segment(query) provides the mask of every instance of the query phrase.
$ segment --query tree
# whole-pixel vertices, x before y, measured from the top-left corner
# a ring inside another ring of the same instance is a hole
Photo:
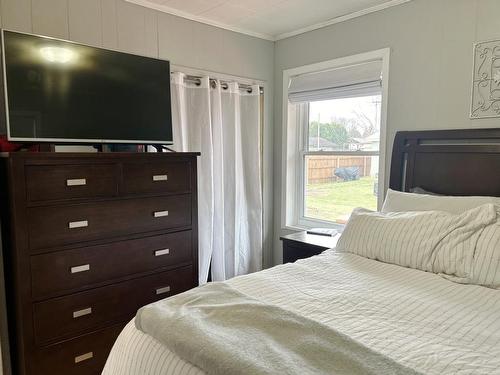
[[[317,121],[312,121],[309,126],[309,137],[318,137],[318,125],[319,127],[319,137],[325,139],[342,148],[349,141],[350,137],[346,128],[342,125],[334,122],[328,123],[320,123]]]
[[[357,118],[359,126],[362,130],[362,137],[367,137],[376,133],[377,131],[376,119],[372,119],[363,112],[361,111],[353,110],[353,113]]]
[[[363,137],[362,133],[359,129],[359,125],[357,121],[356,120],[352,118],[337,117],[333,119],[332,118],[332,122],[339,124],[345,128],[350,138],[361,138]]]
[[[380,108],[381,103],[381,99],[378,97],[374,97],[372,100],[372,104],[375,106],[376,110],[374,114],[374,117],[370,117],[360,106],[358,109],[354,109],[352,112],[356,117],[358,126],[361,130],[363,137],[367,137],[374,134],[378,131],[379,112],[378,108]]]

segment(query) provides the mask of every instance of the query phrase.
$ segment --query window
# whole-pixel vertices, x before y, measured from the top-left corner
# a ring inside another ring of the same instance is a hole
[[[283,75],[284,135],[282,208],[282,228],[325,226],[335,227],[345,224],[353,208],[360,207],[376,210],[384,196],[385,144],[385,130],[390,49],[385,49],[286,70]]]
[[[301,206],[302,218],[306,220],[319,220],[344,225],[354,207],[364,207],[373,210],[377,209],[380,138],[380,120],[381,94],[372,93],[365,96],[361,91],[359,96],[309,102],[301,105],[300,111],[305,111],[303,125],[303,146],[300,178],[303,179]]]

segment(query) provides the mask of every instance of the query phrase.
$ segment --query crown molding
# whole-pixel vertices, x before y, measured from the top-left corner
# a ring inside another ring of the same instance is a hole
[[[399,5],[412,1],[413,0],[390,0],[386,2],[369,8],[368,8],[355,12],[333,18],[327,21],[322,22],[309,26],[275,36],[274,39],[276,41],[299,35],[305,33],[346,21],[366,15],[372,13],[380,11]]]
[[[163,5],[152,2],[148,0],[124,0],[131,3],[190,20],[231,31],[270,41],[276,41],[299,35],[308,32],[346,21],[352,19],[383,10],[412,1],[413,0],[390,0],[385,3],[330,19],[326,21],[315,24],[289,32],[277,35],[273,35],[256,32],[246,29],[236,27],[217,22],[206,18],[185,12]]]
[[[243,34],[262,39],[270,41],[275,41],[275,36],[256,32],[249,30],[231,26],[204,18],[204,17],[195,15],[172,8],[165,5],[158,4],[147,0],[124,0],[127,2],[131,3],[166,13],[183,18],[201,23],[220,28],[238,33]]]

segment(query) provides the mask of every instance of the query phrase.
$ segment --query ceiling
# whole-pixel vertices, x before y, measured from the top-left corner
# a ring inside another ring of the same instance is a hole
[[[189,19],[238,32],[270,40],[278,40],[322,27],[410,1],[411,0],[126,0],[130,2]]]

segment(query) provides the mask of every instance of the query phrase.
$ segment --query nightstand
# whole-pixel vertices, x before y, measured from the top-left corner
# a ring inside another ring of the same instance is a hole
[[[309,234],[305,231],[279,237],[283,243],[283,263],[295,262],[297,260],[306,258],[317,255],[326,250],[335,247],[340,235],[340,233],[333,237]]]

